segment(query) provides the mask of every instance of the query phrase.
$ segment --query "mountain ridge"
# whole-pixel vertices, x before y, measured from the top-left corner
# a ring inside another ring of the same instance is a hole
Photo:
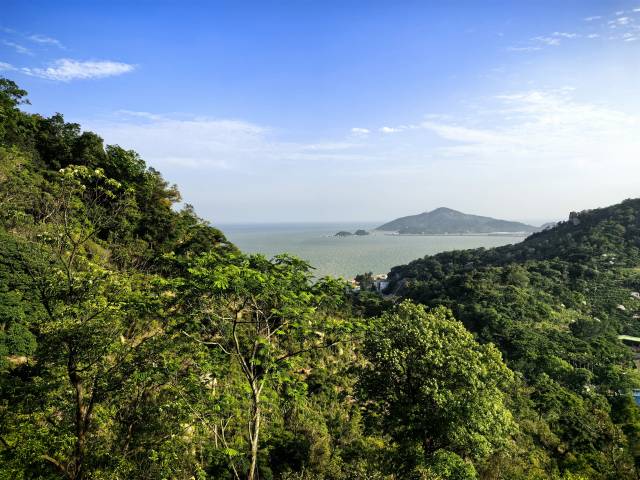
[[[401,234],[472,234],[505,232],[514,233],[519,232],[532,233],[539,230],[539,228],[519,222],[497,219],[491,217],[468,214],[446,207],[439,207],[434,210],[398,218],[375,228],[380,231],[395,231]]]

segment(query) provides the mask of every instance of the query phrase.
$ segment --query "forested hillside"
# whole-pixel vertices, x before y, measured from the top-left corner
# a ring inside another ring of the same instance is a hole
[[[47,118],[20,110],[27,94],[10,80],[0,78],[0,479],[327,479],[638,479],[640,463],[640,414],[628,392],[639,384],[630,351],[616,339],[619,333],[639,334],[640,290],[640,200],[585,213],[514,246],[440,254],[392,270],[391,296],[351,291],[345,283],[328,277],[314,282],[311,265],[285,254],[272,259],[240,253],[221,233],[179,202],[179,193],[133,151],[111,144],[57,115]]]
[[[342,283],[327,280],[312,283],[309,265],[286,255],[271,259],[242,255],[220,232],[197,217],[189,205],[176,210],[180,193],[132,151],[114,145],[104,146],[101,138],[56,115],[46,118],[19,110],[27,95],[8,79],[0,80],[0,373],[0,479],[278,478],[292,471],[331,471],[338,478],[348,478],[367,455],[357,407],[346,400],[354,379],[341,374],[354,350],[348,341],[352,324],[337,308],[346,299]]]
[[[430,306],[447,306],[482,343],[493,343],[502,351],[509,367],[520,374],[529,393],[526,404],[519,404],[528,410],[529,420],[521,423],[520,433],[531,437],[533,446],[544,448],[562,468],[577,469],[587,478],[619,478],[625,476],[612,470],[617,452],[627,452],[637,461],[635,411],[624,395],[636,373],[629,371],[629,350],[616,338],[620,334],[640,335],[640,200],[634,199],[607,208],[571,214],[570,219],[552,228],[532,235],[521,243],[487,250],[483,249],[448,252],[424,258],[392,269],[390,289],[398,296]]]

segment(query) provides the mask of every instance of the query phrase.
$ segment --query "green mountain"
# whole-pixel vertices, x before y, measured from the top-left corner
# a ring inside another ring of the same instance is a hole
[[[535,232],[538,228],[522,223],[495,219],[488,217],[466,214],[449,208],[441,207],[429,212],[399,218],[380,226],[376,230],[398,232],[402,234],[475,234],[505,232]]]
[[[397,301],[408,299],[426,306],[448,306],[481,343],[497,345],[509,367],[520,375],[532,393],[520,423],[523,435],[537,437],[536,444],[572,452],[569,458],[562,453],[558,458],[560,469],[565,468],[578,456],[588,456],[589,471],[583,471],[584,478],[608,478],[608,474],[597,473],[606,462],[598,446],[602,429],[618,428],[629,433],[637,407],[629,407],[631,385],[638,381],[631,359],[632,351],[619,340],[619,334],[640,337],[640,199],[631,199],[610,207],[570,214],[568,220],[532,235],[520,243],[496,248],[446,252],[416,260],[406,265],[394,267],[388,276],[390,285],[387,291]],[[542,423],[546,425],[547,438],[538,437]]]
[[[630,200],[607,208],[570,214],[570,219],[511,246],[441,253],[391,269],[387,296],[378,295],[372,273],[359,276],[359,289],[333,279],[314,280],[310,264],[285,254],[272,258],[243,254],[188,206],[178,210],[179,192],[133,151],[108,144],[58,114],[48,117],[21,111],[26,93],[11,81],[0,77],[0,479],[222,479],[235,480],[554,479],[637,479],[640,466],[640,411],[630,394],[640,383],[632,352],[617,336],[640,336],[640,200]]]
[[[412,277],[429,271],[432,261],[446,266],[448,273],[461,269],[474,269],[512,264],[526,264],[533,261],[562,261],[577,267],[607,271],[622,267],[633,268],[640,265],[640,199],[629,199],[619,204],[603,208],[571,213],[566,221],[556,223],[555,226],[532,234],[520,243],[493,248],[446,252],[416,260],[406,265],[394,267],[391,273],[396,280]]]

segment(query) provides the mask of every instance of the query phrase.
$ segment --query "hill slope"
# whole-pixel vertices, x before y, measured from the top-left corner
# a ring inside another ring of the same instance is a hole
[[[481,342],[493,343],[500,349],[509,367],[519,373],[532,391],[529,420],[520,423],[529,436],[539,438],[541,420],[549,436],[539,441],[546,448],[572,452],[558,458],[559,469],[574,468],[573,457],[583,455],[590,469],[583,478],[623,478],[626,472],[604,473],[606,460],[598,445],[606,435],[604,431],[616,423],[627,433],[633,420],[630,396],[620,394],[637,382],[637,371],[631,362],[630,351],[617,337],[621,334],[640,336],[640,199],[632,199],[606,208],[570,214],[569,219],[552,228],[533,234],[521,243],[496,248],[446,252],[416,260],[406,265],[394,267],[389,275],[390,287],[394,300],[409,299],[427,306],[446,305]],[[593,420],[597,417],[605,419],[604,425]],[[627,437],[624,449],[634,442]]]
[[[533,232],[539,229],[523,223],[501,220],[488,217],[466,214],[449,208],[441,207],[429,212],[399,218],[376,228],[382,231],[396,231],[402,234],[458,234],[508,232]]]

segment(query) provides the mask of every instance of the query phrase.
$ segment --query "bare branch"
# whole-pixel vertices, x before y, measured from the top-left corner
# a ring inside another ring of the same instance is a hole
[[[201,344],[209,346],[216,346],[220,348],[225,354],[229,355],[233,354],[232,353],[226,350],[221,343],[218,342],[206,341],[201,340],[193,336],[182,330],[181,329],[181,333],[191,339]]]

